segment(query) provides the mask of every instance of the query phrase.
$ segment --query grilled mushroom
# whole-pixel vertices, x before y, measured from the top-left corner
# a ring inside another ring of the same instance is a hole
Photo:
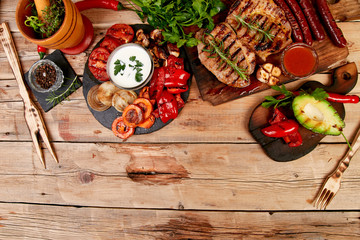
[[[162,45],[162,43],[164,40],[162,33],[162,30],[158,29],[153,30],[150,34],[150,38],[154,40],[154,42],[158,45]]]
[[[168,42],[167,43],[167,48],[170,55],[174,55],[175,57],[179,57],[180,53],[180,49],[176,46],[178,45]]]
[[[149,35],[144,33],[143,29],[139,29],[136,33],[136,39],[135,43],[137,43],[143,46],[143,47],[147,47],[151,44],[150,43]]]

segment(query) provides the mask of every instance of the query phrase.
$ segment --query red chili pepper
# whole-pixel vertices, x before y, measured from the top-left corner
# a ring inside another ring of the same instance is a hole
[[[150,83],[149,88],[150,98],[156,100],[157,102],[162,93],[164,87],[165,81],[165,71],[164,67],[159,67],[161,68],[155,68],[154,71],[153,76]]]
[[[167,66],[169,67],[173,67],[175,68],[184,70],[184,59],[182,58],[175,57],[174,55],[170,55],[167,59],[166,62],[167,60]]]
[[[328,93],[329,97],[326,99],[331,102],[349,103],[358,103],[359,101],[359,96],[355,95],[344,95],[333,93]]]
[[[40,57],[40,59],[43,59],[45,57],[46,53],[46,48],[39,45],[37,47],[37,51]]]
[[[170,93],[166,90],[164,90],[161,95],[161,96],[158,101],[158,106],[160,118],[163,123],[165,123],[169,121],[170,119],[174,119],[177,117],[178,113],[178,104],[173,94]]]
[[[327,93],[329,96],[326,100],[330,102],[348,103],[358,103],[360,99],[359,96],[355,95],[343,95],[335,93]],[[296,96],[298,96],[300,93],[300,91],[293,91],[292,93]],[[282,99],[286,96],[282,94],[276,97],[278,98],[275,99]]]
[[[289,120],[282,121],[267,127],[262,129],[261,130],[263,134],[269,137],[273,137],[278,138],[286,136],[295,132],[297,132],[299,126],[297,122],[291,119]]]
[[[183,87],[187,85],[187,81],[190,77],[190,74],[184,70],[180,69],[177,69],[173,67],[165,67],[165,87]]]
[[[93,8],[101,8],[113,10],[117,11],[121,10],[126,9],[121,3],[115,0],[83,0],[85,1],[76,2],[75,4],[79,11],[81,11]]]

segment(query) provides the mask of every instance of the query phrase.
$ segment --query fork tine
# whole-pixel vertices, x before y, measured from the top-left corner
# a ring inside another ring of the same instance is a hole
[[[330,203],[335,196],[335,193],[334,192],[330,192],[329,196],[324,204],[324,205],[323,209],[325,210],[326,208]]]
[[[327,190],[326,193],[323,198],[320,204],[319,209],[323,209],[324,210],[326,206],[326,203],[331,193],[331,191],[329,190]]]
[[[319,204],[321,204],[321,202],[322,202],[327,191],[326,187],[325,189],[324,187],[319,193],[314,204],[315,207],[318,208],[319,208]]]

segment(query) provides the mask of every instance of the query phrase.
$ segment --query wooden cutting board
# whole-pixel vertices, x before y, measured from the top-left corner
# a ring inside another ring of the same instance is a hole
[[[251,78],[251,85],[245,88],[238,88],[230,87],[217,80],[215,76],[203,66],[198,58],[197,47],[187,48],[186,51],[191,62],[191,66],[196,79],[199,90],[203,100],[208,101],[214,105],[218,105],[235,99],[259,92],[270,88],[268,85],[260,82],[255,78],[257,68]],[[319,64],[316,73],[322,72],[342,65],[346,62],[346,58],[349,53],[348,48],[339,48],[334,45],[329,38],[327,38],[321,42],[316,42],[312,45],[316,50],[319,57]],[[330,6],[332,12],[337,13],[333,15],[337,19],[355,19],[360,13],[360,3],[356,0],[341,0]],[[280,66],[280,54],[269,57],[268,61]],[[226,16],[226,12],[223,12],[216,17],[215,22],[222,22]],[[282,76],[281,79],[280,84],[284,84],[295,80]],[[227,6],[230,6],[233,1],[224,1]],[[193,32],[196,29],[192,29]]]
[[[268,121],[271,117],[272,113],[272,109],[268,109],[261,106],[260,103],[255,109],[251,115],[249,122],[249,130],[254,138],[261,146],[270,158],[276,161],[282,162],[295,160],[311,152],[326,135],[315,133],[299,125],[299,132],[303,140],[303,145],[296,147],[290,147],[284,142],[282,138],[274,138],[266,137],[261,131],[262,128],[269,126]],[[358,78],[353,78],[348,80],[340,79],[333,80],[331,85],[326,86],[316,81],[310,81],[305,83],[299,88],[304,90],[311,89],[322,88],[329,92],[342,94],[346,94],[352,90],[356,84]],[[331,103],[343,120],[345,117],[345,111],[343,103]],[[295,119],[291,110],[286,108],[281,108],[282,112],[290,119]]]

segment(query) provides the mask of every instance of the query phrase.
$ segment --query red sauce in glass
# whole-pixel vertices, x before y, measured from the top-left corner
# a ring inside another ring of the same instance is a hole
[[[297,77],[303,77],[313,73],[315,67],[317,63],[317,60],[315,55],[314,57],[313,50],[308,47],[299,45],[290,48],[286,50],[285,54],[284,52],[283,62],[285,69],[291,74]]]

